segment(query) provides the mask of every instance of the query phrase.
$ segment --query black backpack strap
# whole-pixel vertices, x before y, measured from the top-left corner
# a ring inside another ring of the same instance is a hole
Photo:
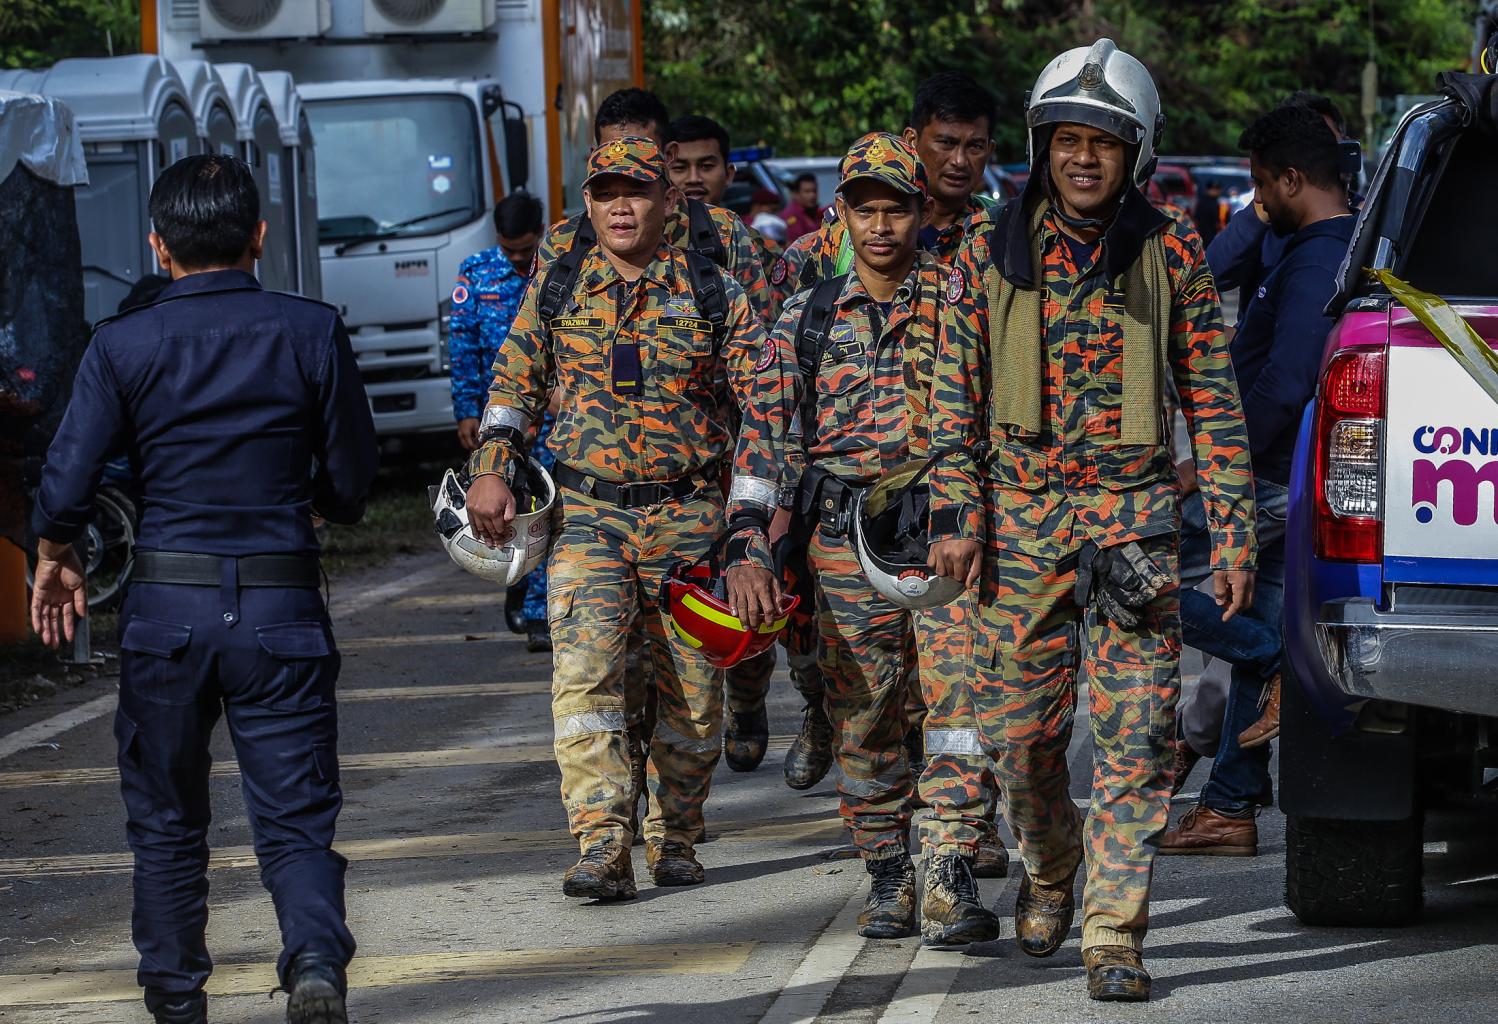
[[[798,322],[795,338],[796,358],[802,381],[801,421],[803,431],[809,430],[813,418],[816,375],[823,356],[828,346],[828,337],[836,309],[836,303],[847,280],[847,274],[819,281],[811,291]]]
[[[538,304],[538,311],[543,326],[549,327],[551,320],[560,314],[575,286],[579,275],[581,262],[596,243],[596,234],[591,220],[583,213],[573,219],[576,225],[571,245],[554,259],[548,268],[541,284],[541,292]]]
[[[693,295],[700,314],[713,324],[713,335],[720,345],[726,334],[729,310],[728,302],[719,267],[706,255],[698,251],[688,250],[683,253],[687,263]]]
[[[715,221],[707,204],[695,199],[687,199],[689,230],[686,249],[706,255],[718,267],[727,269],[727,254]]]

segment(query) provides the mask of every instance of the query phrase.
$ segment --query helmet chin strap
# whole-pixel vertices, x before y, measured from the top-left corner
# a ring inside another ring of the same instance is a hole
[[[1044,180],[1047,197],[1051,201],[1052,211],[1065,225],[1076,231],[1105,233],[1116,217],[1122,205],[1123,195],[1122,190],[1116,199],[1112,211],[1102,218],[1084,217],[1074,216],[1066,212],[1047,167]]]

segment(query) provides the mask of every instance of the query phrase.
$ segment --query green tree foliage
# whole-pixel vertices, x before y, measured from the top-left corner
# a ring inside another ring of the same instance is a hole
[[[1003,160],[1024,158],[1023,99],[1046,60],[1062,50],[1107,34],[1150,66],[1160,88],[1169,124],[1165,148],[1174,152],[1233,153],[1240,130],[1281,97],[1299,87],[1328,94],[1342,106],[1354,131],[1359,131],[1361,77],[1370,43],[1370,0],[926,0],[744,0],[732,5],[709,0],[650,0],[645,9],[646,77],[674,112],[702,112],[723,119],[738,144],[769,143],[784,153],[838,153],[862,131],[898,129],[906,123],[915,83],[938,69],[962,68],[990,86],[999,98],[998,150]],[[1372,38],[1377,47],[1380,94],[1430,93],[1436,72],[1467,64],[1476,4],[1473,0],[1372,0]]]
[[[32,68],[48,66],[63,58],[105,56],[138,52],[140,39],[139,0],[0,0],[0,68]]]

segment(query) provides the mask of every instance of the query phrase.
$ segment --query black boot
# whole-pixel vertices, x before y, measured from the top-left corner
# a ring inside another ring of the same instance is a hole
[[[908,855],[902,853],[900,856],[866,861],[866,869],[870,877],[870,891],[863,910],[858,917],[858,934],[869,938],[892,939],[911,937],[918,934],[916,885],[914,867]]]
[[[742,712],[730,712],[725,733],[724,757],[731,769],[737,772],[753,772],[762,762],[768,747],[768,721],[766,708],[762,705],[758,709]]]
[[[526,633],[527,637],[526,648],[528,652],[551,652],[553,648],[549,626],[545,620],[539,621],[528,621],[526,625]]]
[[[818,784],[827,774],[834,760],[832,728],[820,699],[806,706],[802,728],[787,753],[784,763],[784,775],[787,786],[795,790],[806,790]]]
[[[147,1007],[152,1013],[155,1024],[207,1024],[206,997],[202,992],[187,996],[166,996],[147,991],[145,998]]]
[[[505,621],[510,632],[520,635],[525,635],[527,631],[523,608],[528,586],[527,580],[522,581],[507,588],[505,600]]]
[[[286,1016],[288,1024],[347,1024],[348,1019],[345,1005],[346,983],[343,964],[324,954],[308,952],[301,955],[292,963],[288,987],[289,995]]]

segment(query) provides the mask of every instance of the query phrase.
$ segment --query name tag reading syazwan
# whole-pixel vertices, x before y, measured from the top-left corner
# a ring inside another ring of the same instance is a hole
[[[550,327],[553,331],[562,330],[600,329],[606,325],[603,317],[581,316],[553,318],[550,322]]]

